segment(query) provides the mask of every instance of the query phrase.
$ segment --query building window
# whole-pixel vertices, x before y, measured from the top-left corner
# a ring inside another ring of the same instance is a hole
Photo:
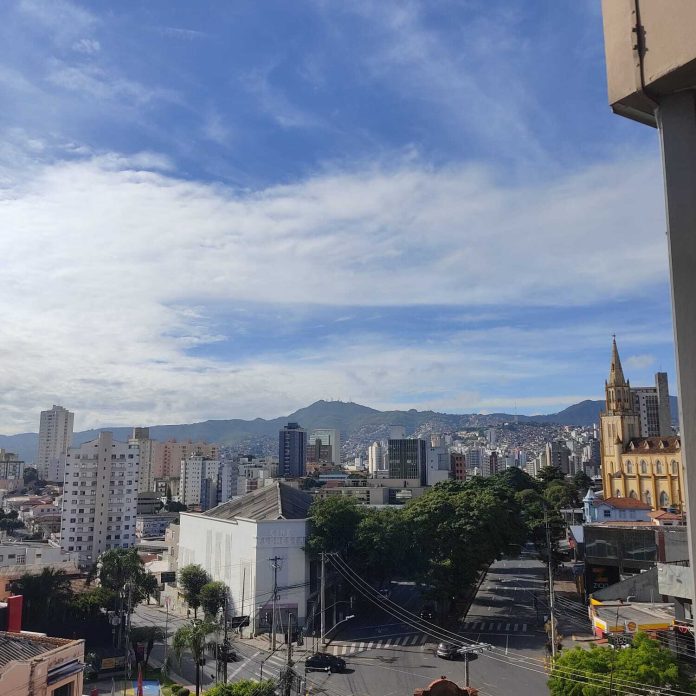
[[[610,518],[611,516],[611,510],[606,508],[603,510],[603,514],[605,518]]]
[[[637,499],[638,496],[634,490],[631,490],[629,494],[629,497],[633,499]]]
[[[662,464],[658,459],[655,464],[655,470],[657,474],[661,474],[663,473],[663,469]]]
[[[626,471],[626,473],[631,474],[633,473],[633,466],[631,462],[629,461],[627,461],[625,465]]]
[[[621,494],[620,490],[617,489],[615,493],[615,497],[619,498],[622,497]]]
[[[678,463],[676,460],[672,460],[671,465],[671,470],[673,475],[678,475]]]
[[[660,507],[665,507],[669,506],[669,497],[667,493],[663,491],[663,492],[660,493],[659,500]]]
[[[647,464],[645,461],[641,461],[640,463],[641,473],[643,474],[647,474]]]

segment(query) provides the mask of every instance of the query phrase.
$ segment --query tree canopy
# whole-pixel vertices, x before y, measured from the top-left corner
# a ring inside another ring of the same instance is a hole
[[[667,687],[691,693],[696,693],[694,682],[687,677],[680,668],[675,655],[645,634],[639,633],[634,636],[632,647],[621,649],[593,646],[588,650],[578,647],[563,653],[556,659],[548,684],[552,696],[609,696],[611,684],[615,693],[626,690],[618,686],[629,682],[649,687]]]
[[[197,612],[201,605],[201,592],[204,586],[210,582],[210,577],[206,571],[199,565],[193,563],[182,568],[179,573],[179,585],[182,587],[184,598],[189,607],[194,610],[194,617],[197,617]]]
[[[238,681],[214,686],[206,691],[206,696],[274,696],[277,683],[273,680],[267,680],[257,681],[250,679],[243,679]]]
[[[200,604],[206,617],[210,619],[215,618],[220,610],[224,607],[227,595],[227,587],[223,582],[217,581],[210,581],[202,586],[199,594]]]

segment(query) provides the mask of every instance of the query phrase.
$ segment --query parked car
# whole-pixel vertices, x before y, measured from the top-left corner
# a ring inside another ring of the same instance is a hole
[[[431,622],[434,618],[434,608],[427,606],[420,611],[420,618]]]
[[[305,671],[343,672],[346,667],[346,663],[343,659],[327,653],[316,653],[305,660]]]
[[[459,656],[458,646],[451,643],[442,642],[438,644],[436,651],[436,655],[441,658],[446,659],[455,659]]]

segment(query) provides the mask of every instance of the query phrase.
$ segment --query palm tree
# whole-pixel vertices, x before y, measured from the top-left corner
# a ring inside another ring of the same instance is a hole
[[[51,568],[45,568],[37,575],[25,574],[11,584],[11,589],[14,593],[23,595],[23,600],[27,617],[40,618],[48,621],[54,617],[60,607],[64,607],[73,596],[70,580],[64,570],[58,570]]]
[[[173,638],[172,647],[175,655],[178,662],[181,663],[181,658],[184,651],[190,652],[195,663],[196,667],[196,696],[200,695],[200,672],[201,662],[204,656],[206,641],[206,637],[216,629],[215,625],[209,622],[195,620],[190,623],[182,626],[176,631]]]

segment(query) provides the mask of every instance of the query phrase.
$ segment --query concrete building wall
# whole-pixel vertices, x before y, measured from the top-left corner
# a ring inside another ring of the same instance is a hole
[[[40,479],[48,481],[62,483],[63,479],[65,457],[72,442],[74,418],[74,414],[60,405],[53,405],[52,409],[41,412],[40,421],[37,456],[35,464]]]
[[[78,551],[82,563],[93,563],[102,552],[110,548],[126,548],[135,544],[135,527],[138,495],[139,449],[137,444],[114,441],[112,433],[103,431],[96,439],[75,448],[69,448],[66,459],[64,489],[61,514],[61,547],[66,551]]]
[[[258,521],[237,519],[230,521],[192,513],[183,513],[181,517],[178,558],[179,569],[191,563],[200,564],[214,579],[226,583],[230,593],[230,612],[236,615],[249,615],[251,619],[251,630],[255,632],[264,621],[264,616],[272,594],[274,570],[271,558],[280,557],[278,570],[279,606],[289,612],[293,606],[300,625],[304,624],[309,593],[309,562],[303,550],[307,534],[307,520],[284,520]],[[292,589],[282,589],[290,586],[299,586]]]

